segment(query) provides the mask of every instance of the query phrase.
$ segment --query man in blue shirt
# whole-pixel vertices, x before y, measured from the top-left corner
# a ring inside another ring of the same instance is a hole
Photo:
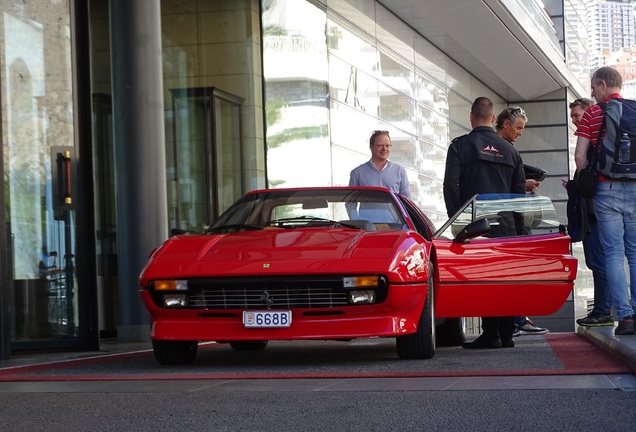
[[[388,131],[374,131],[369,139],[371,153],[372,155],[370,160],[351,171],[349,186],[371,186],[384,187],[410,198],[411,196],[407,174],[405,168],[398,164],[390,161],[388,158],[390,153],[391,141]]]

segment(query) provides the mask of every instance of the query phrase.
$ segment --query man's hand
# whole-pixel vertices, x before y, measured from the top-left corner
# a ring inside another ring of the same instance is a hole
[[[534,180],[530,179],[526,179],[526,192],[529,193],[533,193],[538,189],[541,184],[541,182]]]

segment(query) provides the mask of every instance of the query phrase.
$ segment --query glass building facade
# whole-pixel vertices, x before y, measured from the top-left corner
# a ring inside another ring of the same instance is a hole
[[[368,137],[373,130],[389,130],[392,140],[391,159],[406,167],[413,199],[437,225],[446,220],[442,188],[446,152],[451,139],[468,132],[470,103],[478,96],[489,96],[495,103],[497,113],[507,105],[522,105],[530,120],[517,145],[525,162],[542,167],[551,173],[540,189],[556,203],[565,224],[566,193],[560,179],[571,176],[572,128],[568,123],[568,101],[587,94],[584,1],[574,1],[500,1],[490,8],[468,2],[426,0],[409,12],[398,1],[346,0],[147,0],[141,1],[75,0],[44,2],[0,0],[2,43],[0,56],[1,134],[0,241],[0,323],[4,342],[2,356],[21,349],[96,348],[100,338],[116,336],[123,341],[148,338],[147,318],[137,295],[136,278],[148,253],[176,228],[199,232],[244,192],[258,188],[348,184],[350,170],[369,159]],[[555,331],[574,329],[574,316],[583,315],[587,293],[573,295],[560,312],[540,322]],[[473,16],[488,34],[474,33],[457,12]],[[497,40],[511,53],[506,63],[492,47]]]

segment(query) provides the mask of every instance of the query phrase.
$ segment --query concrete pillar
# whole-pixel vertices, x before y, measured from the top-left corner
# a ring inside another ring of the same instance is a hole
[[[149,340],[148,316],[138,296],[138,277],[151,251],[168,237],[164,119],[160,0],[110,0],[110,27],[116,188],[117,202],[117,240],[119,291],[119,309],[118,340],[122,342]]]

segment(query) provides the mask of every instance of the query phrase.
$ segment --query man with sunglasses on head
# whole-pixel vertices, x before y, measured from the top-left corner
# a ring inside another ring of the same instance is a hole
[[[526,185],[522,159],[518,152],[510,142],[496,134],[493,125],[495,118],[492,100],[485,97],[478,97],[472,104],[470,115],[472,131],[466,135],[454,139],[448,148],[443,188],[445,203],[448,216],[452,217],[466,201],[476,194],[525,194]],[[485,349],[510,348],[514,347],[513,335],[515,327],[513,317],[482,317],[482,334],[472,342],[467,342],[462,345],[464,349]]]
[[[410,198],[411,196],[406,169],[402,166],[394,162],[389,161],[389,157],[391,145],[391,140],[388,131],[375,130],[371,135],[369,141],[369,145],[371,153],[371,159],[365,163],[351,170],[349,186],[374,186],[387,188],[394,192]]]
[[[514,106],[508,106],[497,117],[495,123],[496,134],[505,139],[514,145],[517,139],[523,134],[523,130],[528,120],[526,113],[522,108]],[[514,318],[515,330],[512,336],[531,335],[540,335],[548,333],[549,329],[536,326],[532,320],[526,316],[518,316]],[[526,193],[534,193],[542,182],[532,179],[526,179]]]
[[[497,117],[495,123],[495,128],[498,135],[507,140],[514,145],[516,141],[522,134],[528,119],[525,112],[521,107],[511,106],[504,109]],[[542,182],[536,180],[526,178],[526,192],[533,193],[538,189]]]

